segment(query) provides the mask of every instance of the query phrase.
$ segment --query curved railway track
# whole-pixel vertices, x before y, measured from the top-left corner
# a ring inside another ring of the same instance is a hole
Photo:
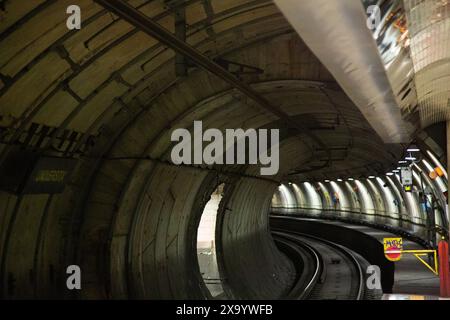
[[[292,260],[297,272],[297,276],[293,285],[286,297],[287,299],[334,300],[360,300],[365,298],[365,276],[363,270],[364,265],[369,263],[352,251],[346,248],[323,239],[300,233],[278,229],[273,229],[272,233],[276,242],[280,249]]]

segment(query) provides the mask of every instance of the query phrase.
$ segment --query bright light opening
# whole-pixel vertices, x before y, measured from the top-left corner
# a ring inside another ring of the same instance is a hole
[[[217,214],[220,202],[223,196],[223,192],[224,184],[220,184],[212,194],[203,211],[197,232],[197,255],[199,268],[205,284],[213,298],[217,298],[224,293],[221,279],[218,268],[216,252],[216,246],[215,235]]]

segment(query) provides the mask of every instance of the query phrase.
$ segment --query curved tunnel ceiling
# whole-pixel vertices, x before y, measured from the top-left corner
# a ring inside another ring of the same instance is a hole
[[[189,84],[193,80],[178,78],[174,75],[174,52],[106,11],[91,1],[80,2],[83,15],[83,28],[79,31],[67,32],[64,16],[57,15],[69,4],[62,1],[55,3],[48,2],[38,3],[24,10],[23,6],[6,5],[7,17],[17,15],[16,20],[2,22],[2,63],[1,72],[3,80],[0,102],[2,106],[2,140],[11,143],[19,143],[43,127],[49,131],[40,147],[53,149],[57,146],[64,145],[64,136],[76,135],[76,142],[70,150],[59,149],[71,154],[85,153],[105,126],[119,113],[124,112],[132,100],[148,106],[150,99],[158,99],[176,85]],[[222,2],[216,1],[206,4],[199,1],[188,1],[186,5],[187,42],[213,59],[221,58],[256,67],[265,73],[242,76],[242,81],[249,84],[268,81],[294,79],[305,83],[306,89],[295,94],[279,87],[283,83],[273,82],[277,92],[272,101],[283,99],[293,101],[280,104],[276,102],[288,114],[306,114],[306,109],[317,110],[317,104],[326,104],[326,110],[319,110],[327,116],[310,114],[300,120],[310,126],[309,130],[325,137],[335,130],[351,134],[342,141],[326,141],[326,145],[339,150],[340,155],[334,156],[336,165],[340,166],[358,144],[353,144],[351,130],[360,127],[362,118],[354,107],[340,91],[329,74],[303,45],[271,2],[267,1]],[[169,30],[174,30],[173,11],[177,11],[176,2],[153,1],[137,1],[134,5]],[[371,141],[373,133],[366,124],[363,130]],[[236,100],[249,99],[232,90],[232,95]],[[382,166],[384,160],[396,160],[390,155],[379,157]],[[271,46],[265,46],[263,50],[255,48],[270,41]],[[210,79],[226,89],[218,79]],[[296,67],[288,69],[284,68],[288,64]],[[139,156],[134,153],[121,156]],[[308,88],[308,84],[313,81],[317,82]],[[185,94],[181,94],[179,98],[186,99]],[[239,127],[235,123],[228,127]],[[321,150],[313,150],[314,155]],[[198,71],[191,69],[191,74]],[[381,144],[379,149],[386,149]],[[367,158],[374,158],[367,153]]]
[[[170,48],[91,0],[77,1],[82,13],[82,29],[69,31],[66,25],[68,0],[36,0],[23,2],[5,1],[0,14],[0,163],[18,151],[51,159],[76,160],[73,172],[63,192],[58,194],[19,194],[0,192],[0,208],[3,213],[0,222],[0,276],[3,284],[13,277],[15,288],[2,288],[1,297],[75,297],[60,288],[58,271],[75,262],[85,270],[86,286],[77,298],[205,298],[206,294],[194,256],[196,231],[204,205],[217,185],[224,184],[224,195],[218,212],[219,264],[227,281],[226,292],[233,298],[279,298],[291,282],[295,267],[276,247],[268,231],[268,215],[273,195],[281,181],[334,179],[351,173],[355,177],[383,173],[397,163],[405,147],[399,144],[385,144],[333,77],[292,28],[272,1],[256,0],[127,1],[129,5],[172,33],[185,15],[186,44],[228,73],[222,79],[177,54]],[[260,177],[257,165],[175,165],[170,161],[171,133],[178,128],[193,129],[194,120],[202,120],[204,128],[280,128],[280,172],[273,177]]]
[[[107,125],[114,122],[116,115],[127,111],[130,103],[139,103],[145,109],[164,100],[165,93],[177,87],[194,85],[191,75],[200,71],[191,67],[189,78],[176,77],[174,65],[174,52],[91,1],[80,1],[83,16],[82,27],[79,31],[67,31],[65,11],[69,1],[30,1],[26,6],[7,1],[1,28],[1,66],[2,84],[0,93],[2,141],[8,143],[33,143],[36,136],[45,135],[38,148],[74,155],[86,154]],[[384,146],[353,105],[343,94],[330,75],[298,38],[271,1],[186,1],[130,1],[131,4],[169,30],[174,32],[174,12],[186,6],[187,43],[212,59],[223,59],[257,68],[264,73],[252,72],[240,76],[242,82],[248,84],[267,83],[264,89],[256,89],[263,97],[265,88],[272,86],[273,94],[266,96],[269,101],[290,115],[301,114],[308,117],[299,117],[299,122],[308,123],[308,130],[321,138],[328,147],[334,148],[330,171],[347,169],[345,163],[354,151],[361,162],[347,165],[348,170],[358,167],[370,166],[375,158],[381,167],[395,160],[400,148]],[[209,83],[201,83],[204,96],[227,90],[228,86],[212,75],[208,75]],[[283,88],[283,81],[304,82],[305,88],[295,93]],[[236,103],[254,104],[245,96],[233,89],[229,94]],[[378,141],[379,147],[369,148],[356,141],[365,136],[371,141]],[[177,98],[184,103],[199,103],[185,93]],[[312,141],[310,148],[314,156],[324,151]],[[76,141],[69,150],[64,148],[69,137]],[[239,127],[238,123],[227,123],[228,127]],[[293,170],[302,168],[300,164],[293,164]],[[218,88],[211,87],[211,81],[217,82]],[[132,153],[120,156],[140,156]],[[266,111],[268,118],[276,119]],[[226,106],[231,109],[232,101]],[[180,109],[179,113],[189,111]]]

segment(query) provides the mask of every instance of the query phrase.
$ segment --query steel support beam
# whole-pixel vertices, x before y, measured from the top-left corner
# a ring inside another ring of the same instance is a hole
[[[175,34],[177,38],[181,41],[186,42],[186,10],[185,6],[175,10]],[[176,51],[175,62],[175,68],[177,77],[186,77],[188,69],[187,64],[186,57],[182,54]]]
[[[263,109],[279,118],[289,127],[297,129],[300,133],[304,134],[313,140],[317,145],[326,150],[328,160],[323,167],[328,166],[331,160],[331,154],[329,148],[315,135],[311,132],[304,125],[293,119],[286,113],[278,107],[273,105],[252,88],[238,79],[232,74],[200,52],[196,49],[180,39],[147,16],[123,0],[93,0],[98,4],[111,11],[134,26],[171,48],[176,52],[185,56],[191,61],[203,69],[212,73],[238,90],[246,96],[255,102]]]

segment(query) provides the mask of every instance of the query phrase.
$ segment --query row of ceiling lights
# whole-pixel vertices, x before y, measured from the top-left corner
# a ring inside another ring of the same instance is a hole
[[[412,145],[406,150],[409,154],[408,153],[403,160],[398,161],[398,164],[404,166],[417,160],[417,156],[413,156],[413,153],[418,152],[420,152],[420,150],[416,145]],[[392,176],[397,173],[399,173],[402,167],[403,166],[400,166],[395,169],[391,171],[386,173],[387,176]],[[367,178],[369,179],[374,179],[377,177],[372,175]],[[340,178],[336,179],[337,182],[343,182],[344,180]],[[356,179],[352,178],[347,178],[347,181],[353,181]],[[323,181],[330,184],[331,180],[327,179]],[[292,185],[291,181],[290,183],[289,181],[289,185]]]

